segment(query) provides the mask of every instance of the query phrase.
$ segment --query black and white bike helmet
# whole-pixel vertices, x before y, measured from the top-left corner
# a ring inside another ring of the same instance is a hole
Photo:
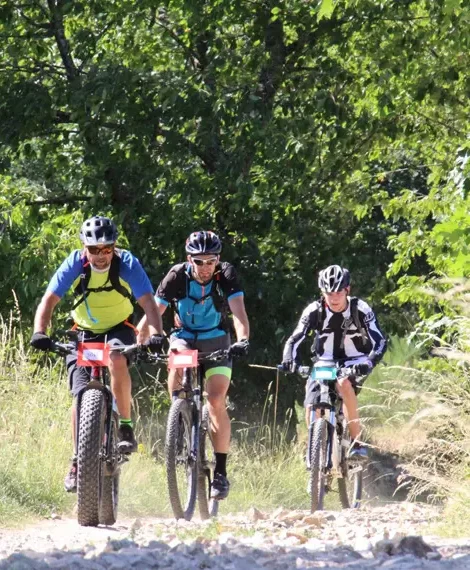
[[[318,285],[321,290],[327,293],[336,292],[340,291],[350,285],[350,273],[348,269],[340,267],[339,265],[332,265],[323,270],[319,274]]]
[[[83,223],[79,235],[82,242],[85,246],[106,245],[112,244],[116,242],[118,234],[116,226],[112,220],[106,217],[98,216],[94,216]]]
[[[193,255],[213,254],[215,255],[220,253],[222,248],[222,244],[218,236],[213,231],[198,231],[190,234],[190,235],[186,241],[185,249],[188,254]]]

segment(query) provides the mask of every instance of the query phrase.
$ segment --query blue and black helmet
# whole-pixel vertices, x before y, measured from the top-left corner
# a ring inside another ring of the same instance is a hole
[[[213,231],[198,231],[190,234],[186,241],[185,249],[188,254],[193,255],[213,254],[215,255],[220,253],[222,249],[222,243],[218,236]]]

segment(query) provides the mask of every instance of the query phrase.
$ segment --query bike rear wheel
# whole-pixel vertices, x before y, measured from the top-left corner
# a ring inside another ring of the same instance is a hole
[[[102,471],[102,462],[100,458],[100,453],[103,442],[104,432],[104,421],[105,399],[103,391],[95,389],[88,389],[82,395],[79,414],[78,437],[77,465],[78,469],[77,482],[78,523],[83,526],[97,526],[100,522],[99,518]]]
[[[356,462],[348,461],[347,456],[349,450],[349,446],[343,445],[341,441],[341,459],[340,468],[342,477],[338,479],[338,487],[341,504],[343,509],[352,508],[358,509],[361,504],[363,485],[363,466]],[[346,419],[343,423],[343,432],[342,439],[346,442],[350,442],[349,432]]]
[[[193,423],[192,418],[192,407],[188,400],[180,399],[174,401],[170,409],[167,425],[165,451],[166,468],[170,502],[175,518],[191,520],[195,510],[197,475],[197,465],[195,459],[191,456]]]
[[[311,513],[323,509],[324,499],[326,489],[327,445],[328,429],[326,420],[323,418],[317,418],[310,429],[314,429],[310,439],[310,469],[309,490],[311,498]]]
[[[119,456],[117,448],[118,438],[118,415],[113,411],[111,422],[109,449],[109,454],[107,459],[103,464],[103,474],[102,478],[99,522],[104,525],[110,526],[116,522],[117,518],[119,494],[119,483],[120,473]]]
[[[211,437],[210,428],[210,420],[207,406],[203,406],[202,414],[199,445],[198,476],[197,493],[200,516],[202,520],[217,516],[219,504],[217,501],[210,498],[211,486],[215,464],[215,454]]]

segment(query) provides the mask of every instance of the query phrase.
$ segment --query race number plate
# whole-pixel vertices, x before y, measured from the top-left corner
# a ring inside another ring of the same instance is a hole
[[[80,366],[108,366],[110,358],[109,357],[110,352],[108,343],[79,342],[77,349],[77,364]]]
[[[311,377],[316,380],[332,381],[336,380],[337,376],[337,369],[334,367],[319,366],[312,369]]]
[[[175,352],[171,352],[168,363],[168,369],[179,369],[184,368],[197,367],[198,361],[198,350],[186,350],[188,351]]]

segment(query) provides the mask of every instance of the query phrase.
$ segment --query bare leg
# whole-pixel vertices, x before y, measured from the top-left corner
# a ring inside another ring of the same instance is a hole
[[[112,354],[109,368],[111,379],[111,390],[116,401],[116,402],[120,416],[125,419],[130,419],[131,415],[131,378],[129,372],[126,358],[120,354]]]
[[[345,416],[348,421],[348,425],[351,437],[354,440],[359,438],[361,433],[361,427],[359,418],[357,397],[351,384],[348,378],[341,378],[338,383],[338,390],[343,400],[345,409]]]
[[[227,412],[226,405],[226,397],[230,382],[227,376],[220,374],[215,374],[206,381],[207,402],[209,414],[211,422],[211,430],[215,453],[228,453],[230,444],[231,434],[231,428],[230,419]]]
[[[182,388],[182,372],[178,369],[169,370],[168,377],[168,390],[171,399],[173,392],[174,391]]]

